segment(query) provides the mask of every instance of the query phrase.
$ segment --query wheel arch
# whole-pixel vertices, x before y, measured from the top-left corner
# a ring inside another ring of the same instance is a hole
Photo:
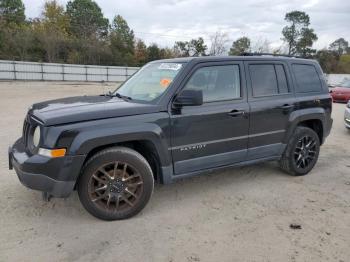
[[[136,140],[125,141],[108,144],[100,145],[93,148],[88,152],[85,158],[83,165],[93,156],[99,152],[106,149],[114,147],[126,147],[134,150],[142,155],[150,165],[152,169],[155,181],[160,182],[162,181],[161,166],[161,158],[159,153],[154,143],[149,140],[142,139]]]
[[[284,143],[287,143],[290,138],[293,134],[297,126],[304,126],[309,128],[315,131],[320,139],[320,143],[321,145],[324,141],[325,120],[326,114],[324,109],[322,108],[311,108],[309,109],[305,109],[296,111],[292,113],[289,119],[289,126],[285,136]]]

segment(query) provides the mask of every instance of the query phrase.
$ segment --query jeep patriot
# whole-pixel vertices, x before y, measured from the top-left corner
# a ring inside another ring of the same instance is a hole
[[[332,124],[332,101],[321,69],[317,61],[290,57],[257,55],[253,56],[211,57],[194,57],[162,60],[149,63],[143,67],[116,90],[105,95],[72,97],[33,104],[24,119],[23,134],[9,149],[9,168],[15,170],[21,183],[29,188],[42,191],[46,201],[51,197],[67,197],[76,189],[81,203],[89,213],[100,219],[109,220],[125,219],[134,216],[143,209],[151,197],[155,182],[167,184],[179,179],[228,167],[245,165],[265,161],[278,161],[282,170],[294,176],[307,175],[316,164],[321,146],[330,132]]]

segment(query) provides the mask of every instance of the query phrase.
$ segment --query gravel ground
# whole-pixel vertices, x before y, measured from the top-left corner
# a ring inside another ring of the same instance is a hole
[[[84,94],[100,94],[114,87],[110,85],[91,84],[32,82],[0,82],[0,163],[1,167],[0,182],[0,261],[107,261],[318,261],[349,261],[350,255],[350,132],[345,129],[343,122],[344,104],[335,104],[333,112],[334,126],[330,136],[322,147],[318,164],[307,177],[291,177],[280,171],[276,163],[266,163],[188,179],[166,186],[157,185],[149,205],[137,216],[126,221],[105,222],[98,220],[91,216],[83,209],[75,192],[67,199],[54,199],[48,203],[42,202],[40,192],[30,190],[21,185],[14,172],[8,170],[7,147],[21,135],[22,122],[28,107],[34,102],[61,97]],[[290,224],[300,225],[301,229],[291,229]]]

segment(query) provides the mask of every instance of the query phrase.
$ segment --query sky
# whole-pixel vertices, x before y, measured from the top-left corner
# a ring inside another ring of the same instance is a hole
[[[260,43],[267,40],[272,48],[277,48],[283,45],[281,32],[286,23],[283,18],[287,12],[296,10],[303,11],[310,15],[311,23],[310,27],[314,29],[319,39],[313,46],[318,49],[324,48],[338,38],[343,37],[350,42],[350,0],[272,0],[268,1],[254,0],[239,1],[235,0],[129,0],[125,1],[119,0],[95,0],[101,8],[105,16],[111,20],[115,15],[119,14],[123,16],[135,33],[136,37],[143,39],[148,44],[154,42],[161,46],[173,46],[175,41],[185,41],[194,38],[203,37],[209,46],[211,35],[218,31],[227,33],[231,42],[242,36],[250,37],[254,43]],[[23,0],[26,8],[26,15],[30,18],[38,17],[46,0]],[[58,0],[59,3],[65,5],[69,0]]]

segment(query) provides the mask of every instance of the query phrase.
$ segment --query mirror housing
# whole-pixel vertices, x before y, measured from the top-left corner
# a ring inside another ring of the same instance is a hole
[[[173,103],[173,106],[177,107],[177,108],[185,106],[198,106],[203,104],[203,94],[202,90],[199,90],[189,89],[187,90],[183,90],[175,99]]]

